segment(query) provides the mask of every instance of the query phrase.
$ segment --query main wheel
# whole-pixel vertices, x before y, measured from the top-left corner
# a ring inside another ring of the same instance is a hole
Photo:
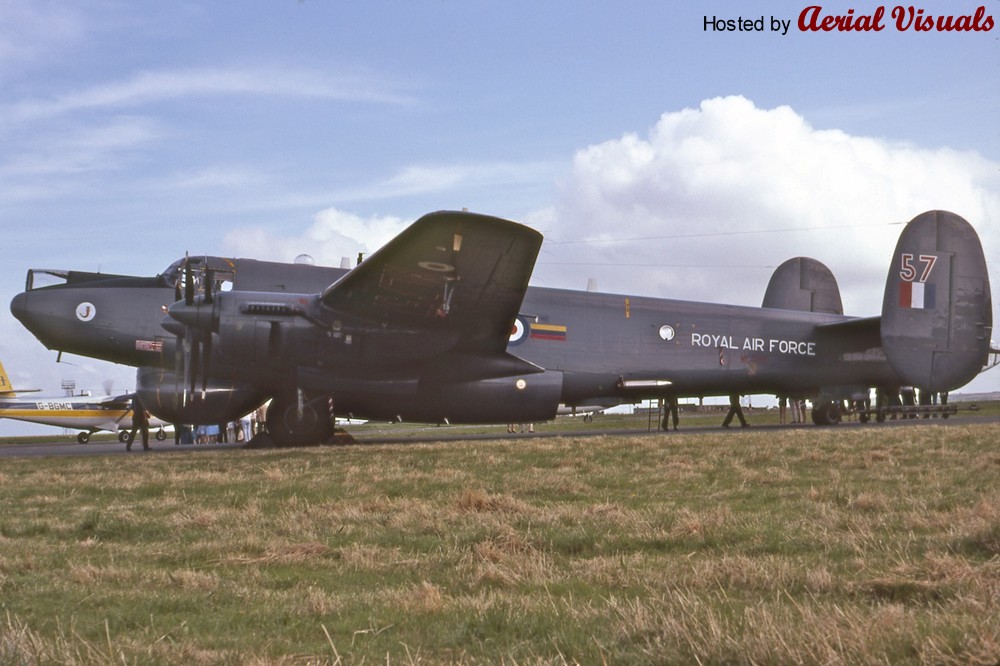
[[[823,404],[814,406],[812,413],[812,419],[814,424],[823,426],[830,425],[836,425],[840,423],[841,419],[841,410],[839,404],[835,402],[830,402]]]
[[[293,396],[281,396],[273,399],[267,410],[266,421],[270,437],[278,446],[310,445],[320,443],[329,439],[332,434],[331,421],[327,412],[327,403],[324,398],[305,402],[300,410],[298,400]]]
[[[77,441],[81,444],[85,444],[89,442],[90,436],[90,432],[80,432],[77,436]]]

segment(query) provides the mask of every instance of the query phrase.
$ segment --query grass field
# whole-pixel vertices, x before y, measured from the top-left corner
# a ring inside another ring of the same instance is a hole
[[[93,663],[297,664],[416,663],[813,663],[996,664],[1000,654],[1000,426],[973,422],[944,428],[922,424],[891,428],[777,429],[674,435],[573,437],[423,444],[358,445],[286,451],[188,451],[184,453],[4,460],[0,480],[0,664]]]

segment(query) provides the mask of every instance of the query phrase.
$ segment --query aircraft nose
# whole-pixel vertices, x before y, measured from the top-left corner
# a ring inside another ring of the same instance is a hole
[[[25,291],[16,295],[12,300],[10,306],[11,313],[20,321],[24,323],[24,318],[28,312],[28,295]]]

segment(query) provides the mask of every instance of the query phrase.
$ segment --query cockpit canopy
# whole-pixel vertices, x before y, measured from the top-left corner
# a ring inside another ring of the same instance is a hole
[[[29,269],[27,273],[25,291],[30,291],[54,286],[75,285],[100,281],[107,284],[113,281],[124,284],[140,281],[146,287],[150,281],[155,281],[156,286],[171,288],[183,287],[185,264],[188,265],[197,292],[203,291],[204,278],[210,270],[217,291],[227,291],[232,289],[235,273],[235,260],[211,256],[200,256],[179,259],[171,264],[161,273],[154,278],[105,273],[41,268]]]
[[[190,274],[195,287],[195,293],[200,293],[204,291],[204,283],[208,275],[212,276],[214,292],[231,290],[235,279],[236,265],[235,260],[213,256],[198,256],[179,259],[171,264],[159,276],[167,286],[174,288],[184,285],[185,265]]]

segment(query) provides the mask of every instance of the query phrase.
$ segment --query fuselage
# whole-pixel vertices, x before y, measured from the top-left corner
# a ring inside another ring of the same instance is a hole
[[[804,397],[849,398],[874,386],[898,386],[899,381],[881,350],[878,328],[846,316],[544,288],[528,288],[506,352],[545,370],[549,396],[557,396],[559,404],[576,405],[602,399],[627,400],[668,396],[675,397],[759,393]],[[416,386],[429,381],[421,375],[434,358],[411,362],[404,352],[398,359],[364,355],[380,334],[377,323],[345,323],[337,332],[302,319],[260,312],[252,323],[238,317],[259,294],[283,294],[292,302],[314,307],[317,292],[343,275],[346,270],[229,259],[232,294],[219,296],[235,314],[232,331],[221,337],[241,340],[239,355],[224,341],[213,346],[208,367],[212,385],[240,386],[239,409],[249,409],[274,394],[291,372],[309,379],[312,390],[328,390],[340,411],[361,418],[406,415]],[[13,299],[11,311],[49,348],[168,373],[175,368],[180,342],[163,325],[167,309],[177,298],[176,277],[169,272],[153,278],[80,274],[60,285],[28,290]],[[824,334],[823,325],[858,321],[857,332],[849,337]],[[281,326],[280,348],[273,358],[267,355]],[[434,344],[425,335],[415,347]],[[464,420],[454,407],[453,421]]]
[[[865,318],[845,317],[835,278],[820,262],[799,256],[778,267],[764,292],[762,308],[527,287],[543,237],[536,231],[508,220],[465,212],[439,211],[423,216],[352,270],[212,257],[184,257],[157,278],[143,278],[62,271],[29,271],[26,290],[10,303],[13,314],[48,347],[138,367],[136,398],[156,415],[179,423],[216,423],[241,416],[266,401],[268,432],[282,442],[321,441],[330,434],[334,416],[431,422],[506,423],[552,419],[560,406],[695,396],[764,393],[819,401],[812,418],[818,424],[837,423],[842,400],[867,398],[873,386],[898,395],[901,385],[917,387],[923,397],[961,387],[980,371],[989,351],[992,311],[988,272],[980,240],[970,224],[954,213],[936,210],[919,214],[903,228],[890,261],[880,314]],[[35,289],[36,273],[63,279],[63,284]]]
[[[131,427],[131,400],[127,398],[116,398],[100,399],[92,397],[64,397],[0,398],[0,418],[6,418],[33,423],[87,431],[108,430],[113,432]],[[153,419],[150,425],[163,426],[163,422]]]
[[[529,289],[522,310],[524,333],[511,341],[510,352],[550,370],[564,371],[564,399],[569,405],[606,395],[651,395],[696,396],[761,393],[804,397],[827,393],[845,398],[867,387],[898,385],[898,380],[881,352],[877,326],[867,331],[859,325],[859,334],[850,337],[823,335],[821,326],[854,320],[845,316],[609,294],[546,289]]]

